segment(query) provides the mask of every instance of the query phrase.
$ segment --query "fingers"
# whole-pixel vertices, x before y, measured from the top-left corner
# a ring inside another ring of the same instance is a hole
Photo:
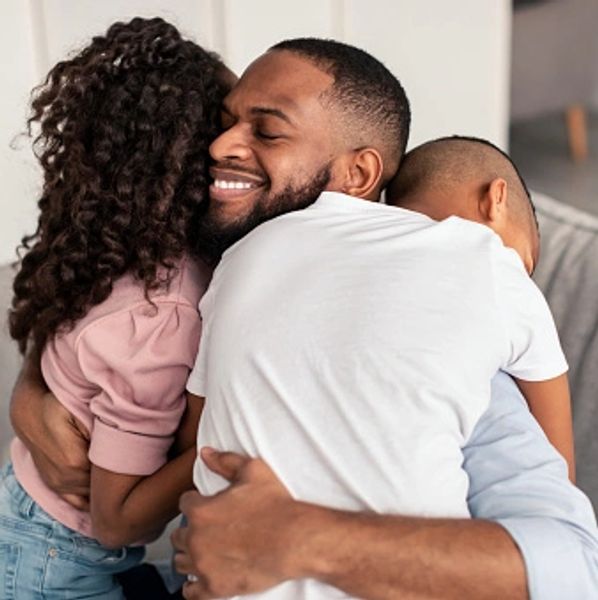
[[[63,494],[62,499],[75,508],[79,510],[85,511],[89,511],[89,497],[87,496],[71,494]]]
[[[187,552],[187,547],[188,527],[181,527],[174,530],[171,536],[171,542],[176,551],[173,558],[174,567],[177,572],[188,576],[189,580],[183,585],[183,597],[190,600],[205,599],[210,598],[204,578],[197,573],[191,557]]]
[[[187,543],[188,527],[180,527],[175,529],[172,533],[170,537],[171,542],[175,550],[184,552],[187,548]]]
[[[58,466],[42,453],[36,454],[32,453],[33,459],[42,479],[47,486],[59,495],[71,498],[75,496],[88,497],[90,490],[90,472],[65,464]],[[75,501],[75,504],[69,499],[66,500],[73,505],[78,505],[80,501]]]
[[[195,491],[189,491],[182,494],[179,501],[179,508],[180,512],[186,516],[190,514],[194,508],[203,504],[205,500],[203,496],[199,492]]]
[[[209,589],[201,579],[197,581],[188,581],[183,585],[182,592],[183,598],[186,600],[207,600],[215,598],[215,596],[209,592]]]
[[[89,431],[82,422],[72,415],[70,415],[70,419],[73,426],[77,433],[85,442],[84,446],[87,451],[91,438]]]
[[[173,559],[174,566],[176,571],[184,575],[191,573],[195,570],[193,563],[189,555],[183,552],[176,552]]]
[[[188,527],[179,527],[173,531],[170,537],[171,543],[175,550],[173,561],[176,571],[182,574],[188,574],[194,571],[190,555],[188,553],[187,539],[188,533]]]
[[[237,480],[243,467],[252,460],[248,457],[232,452],[220,452],[208,447],[201,448],[200,454],[203,461],[210,470],[220,475],[232,483]]]

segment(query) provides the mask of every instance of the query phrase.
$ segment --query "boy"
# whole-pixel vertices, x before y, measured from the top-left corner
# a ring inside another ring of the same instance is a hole
[[[487,226],[500,237],[505,247],[516,251],[530,276],[539,258],[539,234],[533,206],[529,192],[516,167],[505,153],[485,140],[455,136],[425,143],[407,153],[396,176],[387,189],[386,200],[388,204],[421,213],[437,221],[453,217],[458,217]],[[563,374],[550,380],[527,381],[524,373],[516,380],[529,405],[531,412],[537,419],[551,442],[567,461],[570,479],[574,480],[575,474],[571,411],[567,376]],[[525,294],[538,294],[532,283],[523,281],[524,273],[511,269],[510,284],[519,289],[523,295],[521,300],[525,302]],[[502,264],[509,259],[504,249],[497,249],[496,254]]]

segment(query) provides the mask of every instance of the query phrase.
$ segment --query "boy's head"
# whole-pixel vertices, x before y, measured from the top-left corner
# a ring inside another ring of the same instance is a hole
[[[539,256],[539,235],[535,212],[528,190],[516,167],[507,155],[488,141],[476,138],[456,136],[439,139],[423,144],[407,153],[401,164],[399,171],[388,187],[386,194],[387,203],[426,214],[436,220],[442,220],[450,216],[457,216],[487,225],[499,235],[505,245],[514,249],[519,253],[527,270],[531,275]]]

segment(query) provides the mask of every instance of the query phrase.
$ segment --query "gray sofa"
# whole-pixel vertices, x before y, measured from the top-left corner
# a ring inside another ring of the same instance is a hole
[[[579,485],[587,493],[598,509],[598,436],[594,433],[598,426],[598,219],[543,196],[535,195],[542,237],[542,255],[535,277],[551,305],[570,365]],[[8,405],[10,394],[17,372],[19,361],[15,346],[9,342],[5,324],[0,333],[0,388],[1,392],[0,415],[0,447],[4,452],[11,435],[8,419]],[[3,312],[9,303],[12,272],[8,266],[0,267],[0,308]]]
[[[538,218],[541,228],[541,256],[535,278],[550,304],[570,367],[569,374],[572,392],[578,485],[591,497],[595,510],[598,510],[598,402],[598,218],[564,205],[544,196],[536,195]]]

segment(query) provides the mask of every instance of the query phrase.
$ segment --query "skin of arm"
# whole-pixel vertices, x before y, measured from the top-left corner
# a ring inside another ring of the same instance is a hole
[[[89,443],[89,434],[85,429],[63,406],[49,391],[43,379],[40,368],[39,355],[35,352],[30,352],[26,357],[12,394],[10,409],[11,423],[17,435],[27,447],[40,474],[46,485],[75,507],[84,510],[88,509],[90,474],[90,465],[87,455]]]
[[[519,388],[524,396],[532,414],[541,426],[551,444],[557,449],[567,462],[570,480],[575,483],[575,460],[571,402],[568,379],[567,374],[549,380],[532,382],[518,379],[516,381]]]
[[[260,591],[286,580],[310,577],[338,588],[351,595],[364,598],[418,600],[437,598],[450,599],[527,599],[525,571],[519,551],[510,536],[499,524],[479,520],[423,519],[338,511],[293,500],[268,466],[261,460],[204,449],[201,456],[210,469],[230,480],[233,486],[211,498],[203,498],[196,492],[186,493],[181,500],[181,508],[189,522],[188,528],[176,530],[172,542],[179,551],[175,557],[175,565],[180,572],[198,574],[199,582],[184,584],[184,598],[203,599]]]
[[[150,476],[138,476],[118,474],[93,465],[91,471],[91,492],[90,509],[94,536],[106,547],[120,547],[144,540],[159,533],[164,525],[178,514],[178,500],[182,493],[193,488],[193,466],[196,456],[196,432],[204,401],[203,398],[187,393],[187,407],[177,433],[178,456],[167,463]]]
[[[186,391],[187,403],[183,416],[175,434],[175,439],[171,451],[173,457],[177,456],[190,448],[197,448],[197,433],[199,421],[204,404],[205,399]]]
[[[261,461],[226,453],[201,452],[207,466],[233,480],[230,488],[207,499],[194,492],[185,493],[180,505],[188,520],[188,527],[175,530],[172,539],[176,549],[175,564],[180,572],[198,575],[198,581],[184,584],[185,598],[200,599],[258,592],[288,579],[310,576],[363,598],[439,599],[556,600],[593,597],[598,586],[598,537],[594,515],[588,499],[567,480],[565,461],[549,445],[510,378],[501,372],[493,382],[493,401],[464,449],[464,467],[470,477],[469,506],[474,519],[467,521],[349,513],[294,501],[268,467]]]
[[[89,435],[82,425],[72,416],[48,389],[41,374],[38,355],[32,352],[26,358],[12,395],[10,412],[12,425],[20,439],[25,443],[46,485],[77,509],[91,511],[94,531],[99,540],[108,547],[120,547],[152,535],[178,513],[178,498],[184,491],[192,488],[192,469],[195,458],[195,443],[197,427],[204,400],[190,394],[187,397],[187,407],[176,435],[173,453],[177,458],[163,467],[149,478],[117,474],[91,465],[88,459]],[[91,481],[95,492],[89,503]]]

